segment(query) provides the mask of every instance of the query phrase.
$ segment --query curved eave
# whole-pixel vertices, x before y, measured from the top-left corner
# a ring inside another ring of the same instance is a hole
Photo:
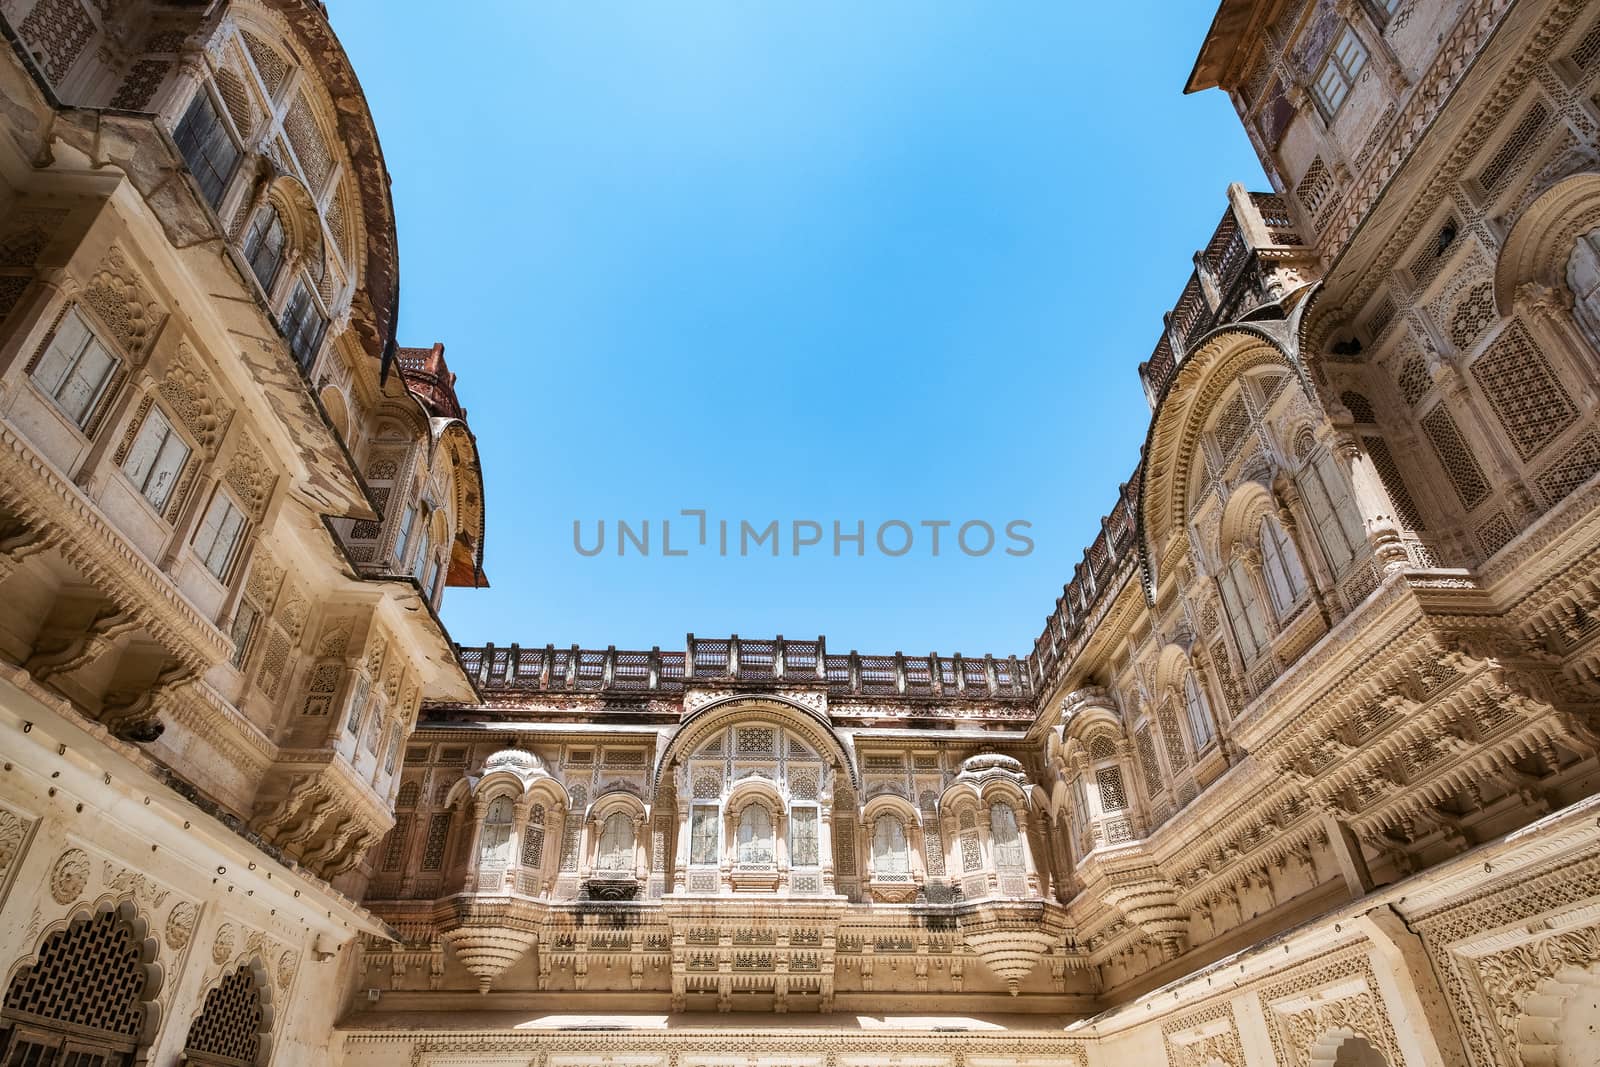
[[[394,353],[399,293],[397,236],[389,176],[367,101],[348,57],[332,29],[321,5],[295,0],[263,0],[290,23],[323,85],[336,104],[338,135],[348,153],[358,189],[366,238],[366,258],[351,311],[351,325],[368,354],[379,360],[385,372]]]
[[[446,576],[446,585],[453,587],[488,588],[490,583],[483,571],[483,558],[486,529],[486,502],[480,455],[475,436],[464,420],[452,418],[430,419],[434,448],[443,447],[449,437],[460,436],[467,454],[456,461],[456,479],[468,478],[467,489],[476,496],[476,523],[469,523],[467,514],[461,516],[464,531],[472,538],[470,560],[458,560],[459,537],[453,542],[451,564]]]
[[[1298,337],[1300,317],[1306,302],[1298,299],[1298,295],[1310,287],[1302,287],[1275,304],[1290,309],[1290,321],[1287,338],[1278,330],[1269,329],[1266,322],[1232,322],[1209,331],[1192,347],[1163,387],[1155,405],[1141,452],[1142,463],[1151,463],[1158,428],[1174,388],[1195,363],[1195,359],[1217,340],[1232,335],[1245,335],[1267,343],[1282,352],[1287,362],[1300,376],[1304,387],[1310,392],[1310,384],[1299,360],[1285,348],[1285,340]],[[1138,547],[1141,583],[1148,604],[1155,605],[1157,584],[1146,520],[1152,481],[1148,474],[1139,481],[1138,506],[1134,517],[1136,543]],[[1282,320],[1272,320],[1273,324],[1281,324]]]

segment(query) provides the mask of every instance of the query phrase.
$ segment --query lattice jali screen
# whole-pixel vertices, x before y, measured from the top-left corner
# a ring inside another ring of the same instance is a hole
[[[1153,740],[1148,725],[1139,729],[1136,734],[1136,747],[1140,766],[1149,796],[1154,797],[1162,793],[1164,788]]]
[[[1322,210],[1330,201],[1334,189],[1332,177],[1320,156],[1314,158],[1307,170],[1295,188],[1296,195],[1311,217],[1318,218]]]
[[[185,1056],[189,1059],[202,1058],[202,1062],[250,1067],[255,1064],[260,1051],[264,1017],[259,988],[251,969],[242,967],[227,976],[206,995],[202,1012],[191,1024],[185,1046]]]
[[[1094,773],[1094,779],[1101,793],[1101,808],[1105,811],[1123,811],[1128,805],[1128,790],[1122,788],[1122,771],[1114,766],[1103,766]]]
[[[1214,431],[1219,449],[1225,457],[1230,457],[1238,450],[1250,428],[1250,418],[1242,393],[1236,393],[1223,409],[1218,418]]]
[[[1159,710],[1158,717],[1170,765],[1176,770],[1187,766],[1187,758],[1177,718],[1171,703],[1169,702]]]
[[[1576,442],[1538,476],[1537,481],[1540,491],[1548,503],[1555,503],[1583,484],[1600,471],[1600,440],[1593,434],[1586,434]]]
[[[1469,510],[1474,509],[1489,496],[1490,488],[1480,466],[1449,412],[1443,405],[1438,405],[1421,418],[1421,424],[1439,460],[1464,507]]]
[[[1354,421],[1358,423],[1374,424],[1378,421],[1370,402],[1363,394],[1352,391],[1346,391],[1340,394],[1340,402],[1350,413]]]
[[[1402,397],[1409,406],[1414,407],[1425,397],[1432,383],[1426,362],[1420,354],[1413,351],[1403,357],[1396,378],[1397,385]]]
[[[1491,404],[1508,438],[1523,460],[1533,456],[1577,419],[1578,411],[1570,396],[1558,380],[1543,353],[1521,322],[1512,322],[1472,365],[1471,372]]]
[[[144,1030],[146,970],[140,959],[140,947],[131,925],[115,911],[105,910],[90,919],[80,919],[44,939],[35,962],[17,973],[6,992],[3,1007],[7,1017],[94,1031],[100,1035],[120,1039],[117,1043],[131,1050]]]
[[[1549,107],[1542,101],[1535,101],[1509,133],[1506,140],[1490,159],[1478,176],[1479,183],[1486,192],[1496,193],[1531,155],[1551,115]]]
[[[1468,352],[1482,335],[1496,320],[1498,316],[1495,305],[1492,282],[1485,281],[1471,287],[1456,303],[1451,312],[1449,326],[1451,341],[1460,352]]]

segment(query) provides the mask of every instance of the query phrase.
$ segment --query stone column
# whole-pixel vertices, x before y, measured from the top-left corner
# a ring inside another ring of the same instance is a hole
[[[520,872],[523,843],[526,839],[528,818],[531,810],[531,798],[525,794],[514,801],[514,813],[509,842],[509,856],[504,878],[506,887],[514,891],[517,887],[518,873]]]
[[[1018,837],[1026,880],[1030,895],[1037,897],[1040,893],[1041,880],[1032,851],[1028,830],[1032,815],[1026,807],[1015,809],[1017,821]]]
[[[686,892],[686,872],[690,860],[691,846],[691,821],[692,807],[680,798],[677,815],[677,845],[672,868],[672,892],[681,893]]]
[[[1600,353],[1578,325],[1575,313],[1575,298],[1563,279],[1557,277],[1551,285],[1533,281],[1521,283],[1514,292],[1513,309],[1537,342],[1552,358],[1552,362],[1564,368],[1576,379],[1585,412],[1592,416],[1600,406],[1600,366],[1595,362]]]
[[[976,822],[981,854],[983,861],[983,871],[988,889],[992,893],[998,889],[998,871],[992,838],[991,805],[985,803],[979,806]]]
[[[642,887],[647,883],[649,872],[649,821],[646,815],[642,813],[635,816],[633,822],[634,830],[635,860],[634,867],[635,879]]]
[[[831,896],[835,891],[832,832],[832,817],[833,813],[831,793],[826,793],[819,799],[818,822],[818,859],[821,872],[822,892]]]
[[[927,872],[925,858],[925,836],[920,821],[914,819],[908,826],[908,843],[910,847],[910,864],[912,877],[917,886],[925,885],[927,880]]]
[[[1404,568],[1409,561],[1401,536],[1398,516],[1373,462],[1352,430],[1340,429],[1334,440],[1333,453],[1351,482],[1353,499],[1361,516],[1375,560],[1383,571],[1390,572]]]
[[[564,831],[567,812],[564,804],[558,803],[548,809],[545,827],[545,839],[539,872],[539,884],[544,894],[548,895],[553,893],[556,880],[559,876],[561,853],[563,846]],[[555,834],[553,842],[551,834]]]
[[[470,891],[478,889],[478,875],[481,857],[480,849],[482,832],[488,806],[479,798],[473,797],[470,808],[472,821],[466,864],[465,887]]]
[[[787,837],[788,819],[787,812],[779,807],[775,812],[773,818],[775,863],[781,879],[787,876],[790,866],[790,860]]]

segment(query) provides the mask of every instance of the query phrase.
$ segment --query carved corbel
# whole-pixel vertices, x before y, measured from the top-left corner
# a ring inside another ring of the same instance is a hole
[[[178,690],[194,681],[196,675],[186,664],[174,663],[162,670],[152,682],[135,690],[106,693],[99,718],[116,737],[145,744],[158,738],[166,727],[158,717],[158,705],[172,698]]]
[[[50,548],[59,542],[61,536],[59,532],[26,526],[18,521],[0,525],[0,583],[11,577],[25,560]]]
[[[116,639],[136,629],[140,623],[131,614],[113,605],[106,605],[99,610],[83,630],[42,637],[24,666],[37,680],[44,682],[57,675],[70,673],[109,652]]]

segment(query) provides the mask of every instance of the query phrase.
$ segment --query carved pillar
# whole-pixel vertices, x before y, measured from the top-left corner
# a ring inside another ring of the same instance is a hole
[[[1523,480],[1516,460],[1506,445],[1504,435],[1473,394],[1466,377],[1455,363],[1441,359],[1430,353],[1430,372],[1435,383],[1439,385],[1448,410],[1457,414],[1464,423],[1469,439],[1478,443],[1494,480],[1507,487],[1507,501],[1515,514],[1514,520],[1520,529],[1539,513],[1539,507]]]
[[[1408,565],[1408,557],[1400,535],[1400,524],[1393,504],[1371,459],[1353,432],[1342,428],[1335,436],[1333,452],[1351,483],[1354,501],[1360,513],[1375,560],[1383,571],[1391,573]]]
[[[830,895],[836,893],[832,833],[833,799],[831,791],[825,789],[819,797],[818,840],[818,858],[821,871],[822,893]]]
[[[681,893],[686,892],[686,872],[691,852],[691,827],[690,822],[691,806],[680,795],[677,814],[677,844],[672,864],[672,892]]]
[[[1018,837],[1030,896],[1041,896],[1041,878],[1032,851],[1029,832],[1029,827],[1032,820],[1032,813],[1024,806],[1016,811],[1017,821]]]
[[[565,805],[558,802],[550,808],[545,827],[545,840],[539,871],[539,885],[545,895],[553,894],[556,880],[559,876],[561,853],[563,845],[564,829],[567,812]]]
[[[790,859],[788,845],[788,816],[785,808],[777,807],[773,817],[774,839],[774,856],[780,880],[786,884],[790,865]]]
[[[987,803],[980,804],[976,823],[983,865],[982,869],[989,892],[994,893],[998,888],[998,871],[992,838],[991,806]]]
[[[472,824],[469,836],[466,863],[465,887],[468,891],[477,890],[481,855],[480,851],[481,837],[488,807],[480,798],[474,797],[470,805]]]
[[[920,820],[913,819],[908,828],[910,851],[911,871],[914,882],[919,886],[927,884],[927,872],[925,860],[925,837]]]
[[[1570,376],[1578,384],[1585,410],[1592,414],[1600,407],[1600,352],[1579,327],[1575,317],[1575,298],[1563,280],[1559,277],[1551,284],[1529,281],[1518,286],[1514,294],[1513,311],[1541,347],[1552,356],[1552,361],[1564,366]]]
[[[640,813],[633,818],[634,834],[634,850],[635,854],[634,873],[636,881],[643,887],[647,882],[650,864],[649,855],[649,822],[646,814]]]
[[[531,810],[531,798],[525,794],[514,801],[514,815],[510,834],[508,862],[503,877],[506,888],[512,890],[517,889],[517,877],[520,870],[523,843],[526,839],[528,821]]]

